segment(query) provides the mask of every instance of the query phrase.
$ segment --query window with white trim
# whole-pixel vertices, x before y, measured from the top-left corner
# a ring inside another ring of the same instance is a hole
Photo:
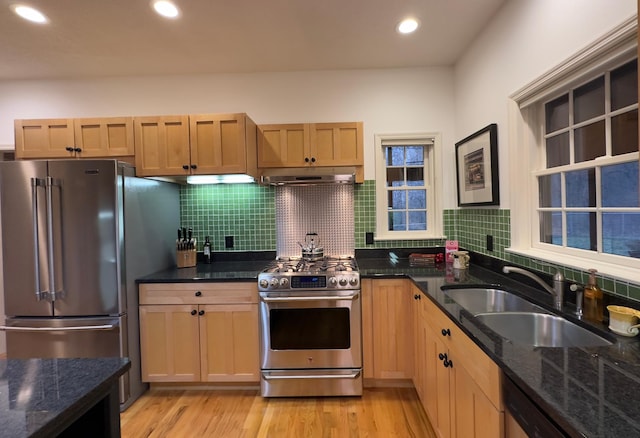
[[[506,251],[582,269],[591,267],[617,278],[637,280],[637,270],[640,266],[640,197],[638,169],[638,121],[637,20],[633,16],[564,62],[510,96],[509,125],[511,245]]]
[[[638,103],[637,58],[602,74],[541,105],[544,116],[544,144],[542,148],[546,163],[545,169],[536,172],[538,184],[539,242],[600,253],[640,258],[640,199],[638,173]]]
[[[402,135],[376,135],[376,206],[377,214],[376,239],[421,239],[441,237],[441,213],[435,186],[436,158],[439,145],[439,136],[435,134],[404,134]]]

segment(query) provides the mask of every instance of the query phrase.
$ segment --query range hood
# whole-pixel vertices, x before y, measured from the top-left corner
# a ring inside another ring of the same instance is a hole
[[[303,168],[288,168],[264,169],[260,180],[263,185],[307,185],[330,184],[354,184],[356,171],[355,167],[305,167]]]

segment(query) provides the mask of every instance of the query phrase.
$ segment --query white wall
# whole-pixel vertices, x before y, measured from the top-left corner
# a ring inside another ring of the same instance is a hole
[[[455,66],[455,139],[461,139],[491,123],[498,123],[498,137],[501,195],[501,208],[509,208],[509,157],[507,151],[507,106],[508,96],[562,62],[637,12],[637,0],[519,0],[506,2],[491,23],[467,50]]]
[[[378,133],[415,132],[441,132],[445,145],[453,142],[453,77],[451,68],[418,68],[408,69],[363,70],[191,76],[116,78],[76,81],[24,81],[0,82],[0,144],[13,144],[13,119],[23,118],[70,117],[206,113],[217,112],[247,112],[257,124],[270,123],[349,121],[363,121],[365,133],[365,178],[374,179],[373,138]],[[454,190],[446,194],[453,197]]]

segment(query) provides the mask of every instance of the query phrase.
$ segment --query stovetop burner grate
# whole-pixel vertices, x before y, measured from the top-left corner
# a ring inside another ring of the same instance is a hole
[[[354,258],[350,256],[328,256],[314,261],[299,257],[284,257],[276,259],[267,266],[263,272],[270,273],[279,273],[330,272],[352,272],[358,270],[357,265]]]

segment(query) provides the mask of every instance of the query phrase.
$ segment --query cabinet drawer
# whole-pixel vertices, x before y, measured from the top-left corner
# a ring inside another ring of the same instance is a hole
[[[437,333],[442,333],[442,330],[448,330],[450,335],[441,335],[442,342],[450,349],[450,357],[455,365],[463,366],[470,376],[476,383],[495,407],[502,412],[501,379],[501,373],[498,365],[489,358],[455,323],[432,302],[427,299],[428,323]]]
[[[139,305],[160,304],[231,304],[254,303],[258,302],[257,284],[253,282],[240,283],[236,282],[223,282],[213,283],[208,282],[204,283],[147,283],[139,285]]]

